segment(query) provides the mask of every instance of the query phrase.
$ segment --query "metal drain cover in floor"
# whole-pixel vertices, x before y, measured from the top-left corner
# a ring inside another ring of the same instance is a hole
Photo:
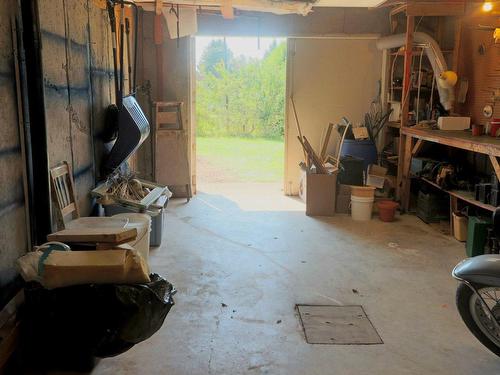
[[[351,306],[319,305],[297,305],[297,307],[307,343],[312,344],[362,345],[377,344],[383,344],[382,340],[373,326],[362,307],[357,305]]]

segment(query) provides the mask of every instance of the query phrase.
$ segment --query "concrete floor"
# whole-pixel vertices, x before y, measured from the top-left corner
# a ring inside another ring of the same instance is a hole
[[[162,247],[152,251],[150,260],[154,271],[166,276],[177,288],[176,304],[170,312],[162,329],[147,341],[136,346],[121,356],[100,361],[93,374],[164,374],[173,375],[216,374],[399,374],[500,374],[500,361],[478,343],[462,323],[454,306],[455,281],[449,276],[453,267],[464,255],[464,245],[437,232],[413,216],[405,215],[393,223],[384,223],[375,218],[368,223],[355,223],[346,215],[329,218],[313,218],[305,216],[303,202],[282,196],[278,185],[207,185],[188,205],[183,199],[170,202]],[[296,303],[362,305],[384,341],[382,345],[360,346],[311,345],[306,343],[294,307]]]

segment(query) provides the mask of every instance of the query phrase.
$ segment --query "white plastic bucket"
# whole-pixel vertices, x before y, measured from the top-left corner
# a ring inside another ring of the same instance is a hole
[[[351,194],[351,215],[353,220],[358,221],[366,221],[371,220],[374,200],[374,197],[358,197]]]

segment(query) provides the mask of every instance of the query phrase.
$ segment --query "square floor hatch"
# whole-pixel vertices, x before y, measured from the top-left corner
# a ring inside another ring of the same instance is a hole
[[[297,307],[307,343],[312,344],[362,345],[377,344],[383,344],[382,340],[366,314],[362,306],[308,305],[297,305]]]

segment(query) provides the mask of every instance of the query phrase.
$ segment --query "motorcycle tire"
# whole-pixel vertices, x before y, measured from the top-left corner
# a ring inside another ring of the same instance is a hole
[[[456,296],[456,304],[461,317],[464,322],[472,334],[485,346],[492,352],[498,356],[500,356],[500,348],[485,335],[475,321],[472,316],[470,309],[470,299],[473,297],[474,293],[467,285],[461,283],[457,289]]]

